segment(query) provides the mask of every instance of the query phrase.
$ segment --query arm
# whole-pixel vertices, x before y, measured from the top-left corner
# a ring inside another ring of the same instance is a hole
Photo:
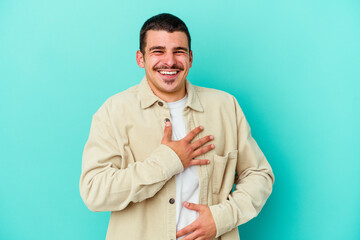
[[[211,206],[202,205],[190,203],[185,203],[184,206],[199,213],[199,217],[194,222],[177,232],[176,236],[179,237],[188,234],[183,240],[204,239],[211,239],[216,238],[233,229],[239,225],[248,221],[257,215],[265,203],[272,190],[274,178],[271,168],[255,141],[251,136],[250,128],[240,107],[234,97],[237,123],[238,151],[236,170],[237,176],[235,180],[235,191],[228,196],[228,199],[219,204]]]
[[[137,162],[124,167],[120,167],[123,157],[118,150],[117,143],[112,131],[106,107],[102,106],[99,110],[93,117],[89,138],[85,146],[83,154],[82,172],[80,180],[80,193],[85,203],[91,211],[118,211],[123,209],[131,202],[140,202],[155,195],[165,184],[171,177],[183,170],[183,165],[175,152],[165,145],[161,145],[153,151],[151,155],[142,162]]]
[[[249,125],[240,107],[235,98],[234,98],[237,120],[238,152],[237,165],[236,170],[237,176],[235,180],[235,191],[229,195],[227,200],[217,205],[210,206],[210,209],[215,221],[217,230],[216,238],[217,237],[248,221],[258,215],[258,214],[264,205],[272,190],[272,186],[274,182],[274,176],[271,168],[265,157],[255,141],[252,137]]]

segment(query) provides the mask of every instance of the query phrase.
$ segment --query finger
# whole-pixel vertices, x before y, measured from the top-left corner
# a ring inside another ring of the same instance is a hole
[[[195,137],[197,135],[203,130],[203,127],[201,126],[198,127],[189,132],[184,138],[185,141],[191,142]]]
[[[210,151],[215,148],[215,145],[213,144],[209,144],[209,145],[196,149],[193,153],[193,158],[197,157],[198,156],[202,155]]]
[[[172,131],[172,126],[170,121],[166,121],[165,124],[164,131],[164,135],[161,143],[166,143],[171,141]]]
[[[202,165],[206,165],[210,163],[210,161],[206,159],[194,159],[190,161],[188,166]]]
[[[197,204],[186,202],[183,203],[183,204],[187,209],[196,211],[200,211],[202,206],[203,205]]]
[[[194,150],[195,149],[196,149],[202,146],[206,143],[214,139],[215,138],[211,135],[204,137],[198,140],[191,144]]]
[[[191,233],[181,240],[197,240],[200,235],[201,235],[199,231],[195,231]]]
[[[187,226],[178,231],[177,230],[176,237],[177,238],[183,236],[192,232],[196,230],[196,227],[193,225],[191,224]]]

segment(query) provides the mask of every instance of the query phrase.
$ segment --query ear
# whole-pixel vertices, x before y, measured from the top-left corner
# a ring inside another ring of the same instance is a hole
[[[189,59],[190,57],[189,61],[190,59],[190,68],[192,66],[193,58],[193,53],[191,49],[190,52]]]
[[[141,51],[139,49],[136,53],[136,59],[137,63],[140,68],[144,68],[145,64],[144,66],[144,57]]]

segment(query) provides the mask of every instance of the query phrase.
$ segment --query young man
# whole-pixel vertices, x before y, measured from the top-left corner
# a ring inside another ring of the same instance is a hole
[[[160,14],[147,20],[142,27],[140,34],[140,49],[136,55],[137,64],[145,70],[146,75],[139,85],[133,87],[108,99],[93,117],[90,135],[84,150],[80,190],[82,198],[91,211],[112,211],[107,236],[108,240],[119,239],[141,240],[148,239],[183,239],[187,240],[196,239],[239,239],[237,226],[246,222],[257,215],[265,203],[272,190],[274,178],[271,168],[255,141],[251,136],[249,126],[241,109],[234,97],[222,91],[194,86],[186,78],[193,61],[190,35],[186,26],[179,18],[169,14]]]

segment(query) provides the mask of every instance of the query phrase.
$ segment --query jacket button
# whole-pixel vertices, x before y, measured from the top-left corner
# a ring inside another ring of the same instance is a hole
[[[175,203],[175,199],[174,198],[170,198],[169,201],[170,204],[174,204]]]
[[[164,121],[165,122],[170,122],[170,119],[169,118],[165,118]]]
[[[159,106],[163,106],[163,103],[159,101],[158,104]]]

